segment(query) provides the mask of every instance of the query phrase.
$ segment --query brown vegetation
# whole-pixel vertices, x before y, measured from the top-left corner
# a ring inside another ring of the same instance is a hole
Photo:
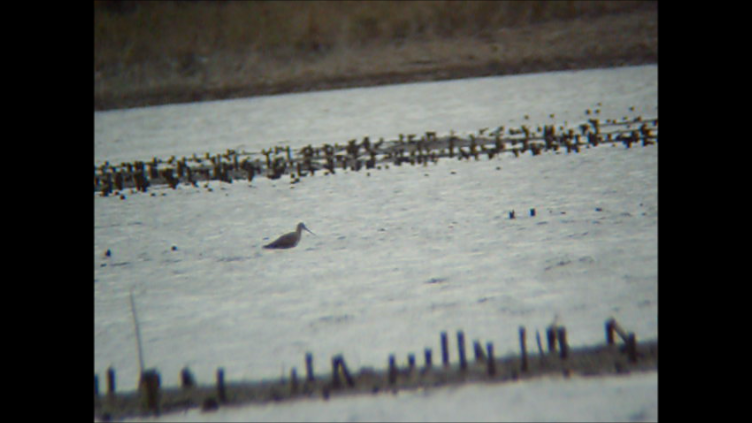
[[[148,105],[388,83],[657,62],[657,2],[509,1],[487,1],[251,2],[216,1],[208,2],[171,2],[95,1],[94,16],[95,41],[94,58],[95,106],[97,110]]]

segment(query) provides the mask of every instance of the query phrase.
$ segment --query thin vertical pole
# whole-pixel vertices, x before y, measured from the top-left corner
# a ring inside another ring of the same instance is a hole
[[[339,376],[339,366],[340,360],[339,356],[334,356],[332,359],[332,387],[334,388],[338,388],[341,386],[341,382]]]
[[[610,319],[606,322],[605,326],[606,330],[606,339],[607,345],[613,345],[614,343],[614,319]]]
[[[114,395],[116,390],[115,375],[115,371],[114,369],[111,365],[107,370],[106,378],[107,380],[107,391],[108,395]]]
[[[554,353],[556,350],[556,330],[553,326],[549,326],[546,331],[548,348],[549,353]]]
[[[486,344],[487,354],[487,371],[489,376],[493,376],[496,372],[495,365],[494,352],[493,345],[490,341]]]
[[[217,390],[219,402],[224,403],[226,402],[226,393],[224,379],[224,368],[218,368],[216,373],[217,385]]]
[[[486,345],[486,353],[488,356],[488,376],[492,376],[496,374],[496,361],[494,360],[493,353],[493,343],[491,342],[487,342]]]
[[[536,340],[541,360],[544,358],[544,354],[541,341],[540,334],[538,330],[536,330]]]
[[[306,366],[307,377],[307,381],[312,382],[314,381],[313,364],[313,360],[312,353],[308,352],[305,356]]]
[[[479,340],[474,340],[476,341],[473,341],[474,354],[476,362],[481,362],[485,359],[483,350],[481,344]]]
[[[559,327],[557,335],[559,341],[560,351],[560,357],[565,360],[568,356],[568,347],[566,335],[566,329],[563,327]]]
[[[144,368],[143,356],[141,339],[139,325],[135,305],[133,294],[133,290],[131,287],[130,294],[130,302],[136,337],[138,354],[139,366],[139,374],[143,374]]]
[[[520,325],[519,330],[519,334],[521,353],[522,362],[521,367],[521,371],[526,372],[528,369],[528,362],[526,348],[526,329]]]
[[[392,354],[390,355],[389,356],[389,370],[388,377],[390,386],[391,385],[395,384],[397,375],[397,372],[395,360],[395,356]]]
[[[447,333],[445,332],[441,332],[441,338],[442,358],[442,362],[445,368],[449,366],[448,344],[447,337]]]
[[[457,334],[458,347],[460,364],[460,370],[467,370],[467,364],[465,356],[465,351],[464,334],[462,331],[458,331]]]

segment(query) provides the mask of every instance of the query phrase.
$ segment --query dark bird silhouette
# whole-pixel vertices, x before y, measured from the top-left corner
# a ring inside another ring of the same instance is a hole
[[[310,233],[316,235],[312,232],[301,222],[297,226],[296,232],[291,232],[281,236],[274,241],[266,245],[262,248],[271,249],[283,249],[292,248],[296,246],[299,242],[302,236],[302,230],[304,229]]]

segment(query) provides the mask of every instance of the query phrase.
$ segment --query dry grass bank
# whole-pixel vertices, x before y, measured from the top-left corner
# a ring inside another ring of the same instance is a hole
[[[95,1],[95,47],[94,54],[95,110],[159,104],[388,83],[657,62],[657,7],[655,2],[546,2],[542,1],[520,2],[433,1],[393,2],[165,2]]]

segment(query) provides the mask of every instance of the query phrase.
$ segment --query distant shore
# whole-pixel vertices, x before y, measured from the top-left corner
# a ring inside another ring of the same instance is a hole
[[[342,45],[322,52],[294,52],[260,55],[256,53],[222,49],[206,54],[186,53],[172,61],[170,67],[156,60],[95,68],[94,106],[97,111],[178,103],[238,98],[254,96],[400,83],[579,69],[611,67],[658,63],[657,7],[651,6],[603,15],[548,21],[536,24],[499,29],[482,36],[459,35],[447,38],[410,38],[398,43],[379,43],[355,47]]]

